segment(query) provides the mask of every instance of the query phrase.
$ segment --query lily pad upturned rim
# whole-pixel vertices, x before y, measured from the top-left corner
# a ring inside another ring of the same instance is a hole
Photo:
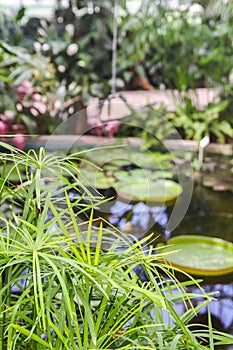
[[[202,244],[208,245],[212,248],[217,247],[216,252],[218,248],[222,248],[222,251],[228,251],[232,252],[232,257],[233,255],[233,243],[227,241],[220,238],[196,235],[182,235],[174,237],[170,238],[165,246],[163,243],[158,245],[160,253],[166,253],[173,252],[177,251],[176,245],[183,244],[192,245],[193,252],[195,253],[195,245]],[[224,268],[210,269],[206,268],[203,262],[203,268],[196,268],[189,265],[180,264],[175,262],[175,253],[170,255],[166,255],[165,260],[174,267],[192,275],[211,277],[224,275],[228,274],[233,273],[233,257],[232,259],[232,265]],[[192,258],[187,256],[187,260]]]
[[[114,185],[115,181],[115,179],[111,177],[107,176],[101,171],[94,169],[82,169],[80,173],[80,180],[83,184],[87,186],[91,186],[97,189],[107,189]]]
[[[182,186],[176,182],[171,180],[161,179],[152,182],[142,181],[144,180],[133,181],[128,184],[123,182],[119,182],[116,187],[117,192],[119,197],[123,200],[134,202],[144,202],[161,203],[165,203],[172,202],[178,198],[181,194],[183,190]],[[170,186],[173,188],[173,192],[168,194],[164,193],[161,194],[161,188],[164,184],[166,188],[166,186]],[[157,196],[156,193],[151,194],[147,193],[149,189],[156,190],[157,188],[160,192]],[[127,188],[130,186],[134,187],[135,194],[129,192]],[[139,190],[138,186],[142,187],[145,186],[144,190],[142,195],[139,194]],[[151,185],[151,189],[150,188]]]

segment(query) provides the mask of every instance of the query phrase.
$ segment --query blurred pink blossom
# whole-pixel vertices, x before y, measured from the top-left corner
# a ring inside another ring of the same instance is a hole
[[[39,102],[41,101],[42,97],[40,91],[41,93],[41,88],[39,87],[33,87],[31,82],[27,80],[27,81],[22,82],[17,88],[16,90],[18,94],[19,100],[19,101],[23,101],[25,99],[25,95],[26,96],[33,99],[34,101]]]
[[[120,121],[114,120],[110,120],[105,123],[105,130],[107,133],[109,138],[113,138],[115,133],[118,131],[120,123],[118,122]]]
[[[32,99],[36,102],[40,102],[42,98],[41,94],[37,93],[33,93],[31,97],[32,97]]]
[[[104,131],[107,133],[109,138],[113,138],[115,133],[118,131],[120,123],[116,120],[110,120],[103,123],[99,118],[100,117],[92,117],[87,119],[87,123],[91,126],[94,127],[89,132],[98,136],[102,136]]]
[[[34,91],[32,87],[32,86],[31,82],[27,80],[27,81],[22,82],[17,88],[17,90],[16,88],[19,98],[19,99],[21,102],[24,98],[26,94],[31,95]]]
[[[91,126],[95,127],[96,126],[102,126],[102,123],[98,117],[92,117],[87,119],[87,123]]]
[[[25,136],[23,134],[17,133],[13,139],[13,142],[14,146],[21,150],[23,150],[25,146]]]
[[[97,117],[92,117],[87,119],[87,123],[92,127],[89,131],[90,131],[90,133],[98,136],[102,136],[103,134],[103,124],[99,118]]]
[[[9,125],[6,121],[2,120],[4,118],[2,117],[6,117],[4,115],[0,114],[0,135],[4,135],[8,133],[9,129]]]

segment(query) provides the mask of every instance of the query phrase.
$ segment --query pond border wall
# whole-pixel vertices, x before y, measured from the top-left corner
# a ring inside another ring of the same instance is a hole
[[[37,148],[44,147],[48,144],[48,149],[55,149],[53,150],[66,149],[68,145],[70,147],[85,147],[106,146],[110,146],[123,144],[129,147],[139,147],[143,144],[143,140],[140,138],[131,137],[123,138],[110,138],[98,136],[86,135],[75,135],[42,135],[35,138],[26,138],[26,148]],[[198,142],[191,140],[177,140],[167,139],[163,141],[164,149],[185,151],[196,152],[198,151]],[[233,146],[230,144],[224,144],[210,143],[206,148],[206,152],[210,153],[226,155],[230,156],[233,155]],[[9,142],[9,138],[7,141]]]

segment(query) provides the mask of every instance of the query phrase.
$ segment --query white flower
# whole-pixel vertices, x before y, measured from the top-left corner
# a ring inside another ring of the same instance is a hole
[[[71,37],[74,35],[74,25],[72,24],[67,24],[65,28],[68,33]]]
[[[64,65],[60,65],[58,66],[58,70],[60,73],[64,73],[66,69]]]
[[[66,52],[67,52],[67,55],[72,56],[74,55],[78,52],[78,48],[79,49],[77,44],[73,43],[69,45]]]
[[[50,49],[50,45],[48,43],[44,43],[42,46],[43,51],[48,51]]]
[[[15,115],[14,111],[10,110],[5,110],[4,113],[8,120],[9,119],[13,119]]]
[[[126,7],[128,11],[131,15],[135,15],[139,10],[142,4],[142,1],[140,0],[133,0],[129,1],[126,1]]]
[[[33,45],[36,51],[40,51],[41,49],[41,43],[37,42],[34,42]]]
[[[191,5],[190,5],[189,9],[189,13],[192,15],[201,15],[204,11],[203,7],[199,4],[195,3]]]

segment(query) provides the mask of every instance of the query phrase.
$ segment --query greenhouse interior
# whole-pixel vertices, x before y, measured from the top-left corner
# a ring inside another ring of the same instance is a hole
[[[233,1],[227,0],[0,0],[0,280],[0,350],[124,350],[154,349],[159,350],[233,350],[233,195]]]

